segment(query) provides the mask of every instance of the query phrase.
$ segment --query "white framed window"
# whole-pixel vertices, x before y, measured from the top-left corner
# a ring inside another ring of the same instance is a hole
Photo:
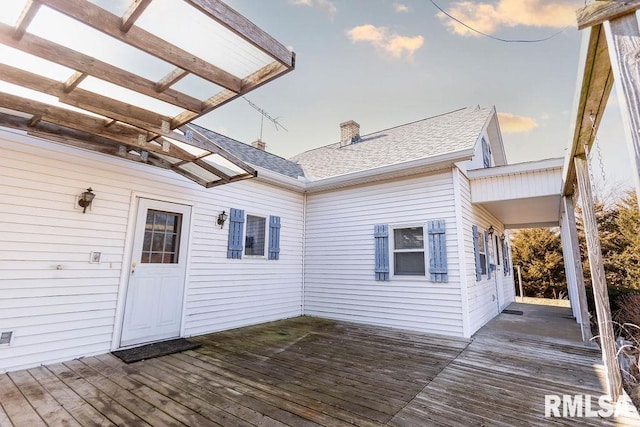
[[[393,229],[393,270],[394,276],[426,276],[426,258],[424,226],[408,226],[406,227],[398,227]]]
[[[480,267],[480,274],[485,275],[487,274],[487,253],[485,243],[484,232],[481,232],[478,239],[478,250],[480,262],[479,269]]]
[[[246,219],[244,253],[245,256],[265,256],[266,232],[266,217],[247,214]]]

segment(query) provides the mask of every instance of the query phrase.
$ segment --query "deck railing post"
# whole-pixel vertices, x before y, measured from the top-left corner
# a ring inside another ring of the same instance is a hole
[[[583,341],[588,342],[592,337],[589,314],[584,279],[584,275],[577,231],[575,212],[575,204],[572,196],[566,196],[562,199],[564,212],[562,226],[567,237],[566,241],[563,240],[562,244],[567,246],[565,265],[567,272],[567,280],[569,280],[569,275],[575,279],[574,295],[578,298],[570,303],[578,305],[578,313],[580,317],[580,322]]]
[[[588,254],[599,332],[600,344],[607,380],[608,391],[611,398],[615,403],[622,392],[622,382],[620,370],[616,355],[617,353],[611,315],[608,291],[604,268],[596,216],[595,213],[587,160],[583,157],[575,157],[574,162],[577,176],[578,188],[582,203],[583,218]]]

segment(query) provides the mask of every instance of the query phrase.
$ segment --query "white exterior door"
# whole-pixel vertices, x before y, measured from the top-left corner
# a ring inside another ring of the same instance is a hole
[[[132,255],[120,346],[128,346],[178,337],[180,332],[187,260],[187,253],[191,207],[183,205],[147,199],[139,199]]]

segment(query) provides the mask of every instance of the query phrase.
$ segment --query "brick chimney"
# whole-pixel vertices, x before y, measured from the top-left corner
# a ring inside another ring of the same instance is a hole
[[[359,139],[360,126],[356,121],[350,120],[340,124],[341,134],[341,138],[340,143],[341,147],[348,145],[355,141]]]
[[[252,146],[262,151],[265,151],[266,147],[266,143],[259,138],[251,143]]]

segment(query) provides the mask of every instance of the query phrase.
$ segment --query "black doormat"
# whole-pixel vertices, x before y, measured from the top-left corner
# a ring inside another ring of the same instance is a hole
[[[506,309],[501,312],[505,314],[519,315],[523,315],[523,311],[517,310]]]
[[[141,346],[129,349],[116,351],[112,352],[113,355],[119,358],[126,363],[132,363],[144,360],[175,353],[194,349],[200,347],[201,345],[190,341],[184,338],[178,338],[180,339],[175,339]]]

